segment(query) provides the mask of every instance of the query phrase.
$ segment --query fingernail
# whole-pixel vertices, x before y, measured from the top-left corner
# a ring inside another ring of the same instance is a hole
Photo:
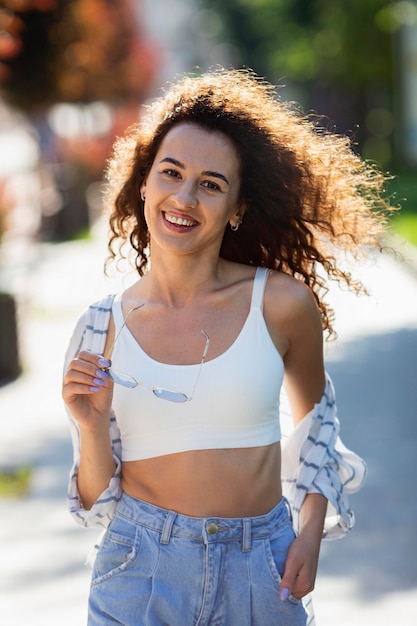
[[[91,392],[98,392],[102,390],[102,387],[100,387],[90,386],[89,389]]]
[[[281,588],[279,596],[280,596],[280,600],[284,602],[287,601],[290,594],[290,590],[284,587],[285,588]]]
[[[97,378],[94,378],[93,381],[96,386],[103,386],[105,385],[105,381],[101,379]]]
[[[110,378],[109,374],[106,371],[102,370],[97,370],[96,373],[96,377],[106,380]]]
[[[101,358],[98,360],[98,364],[102,367],[106,368],[110,367],[111,363],[110,361],[106,359]]]

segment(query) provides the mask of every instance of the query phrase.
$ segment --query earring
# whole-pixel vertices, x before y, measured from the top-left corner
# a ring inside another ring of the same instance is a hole
[[[145,194],[142,190],[140,193],[141,200],[144,202],[145,202],[146,198]]]
[[[239,228],[242,223],[242,220],[239,220],[236,225],[231,225],[231,230],[234,232],[236,232]]]

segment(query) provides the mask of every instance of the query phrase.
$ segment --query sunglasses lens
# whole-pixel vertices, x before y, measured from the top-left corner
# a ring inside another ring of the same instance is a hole
[[[123,373],[116,370],[110,369],[108,371],[113,381],[116,383],[126,387],[133,388],[137,386],[137,382],[131,377]]]
[[[188,399],[184,393],[171,391],[161,388],[157,388],[153,390],[154,395],[161,399],[176,403],[185,403]]]

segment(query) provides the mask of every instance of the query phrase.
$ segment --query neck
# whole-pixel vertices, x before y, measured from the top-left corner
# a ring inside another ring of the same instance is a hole
[[[149,296],[159,300],[164,300],[169,306],[176,307],[185,306],[190,300],[194,299],[200,294],[211,291],[219,285],[228,262],[218,257],[212,260],[205,257],[196,259],[185,256],[172,258],[155,256],[151,258],[151,268],[146,277]]]

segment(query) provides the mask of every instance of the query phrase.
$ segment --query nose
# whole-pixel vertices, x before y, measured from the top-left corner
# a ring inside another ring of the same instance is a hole
[[[184,210],[188,208],[194,208],[198,202],[196,190],[196,186],[192,183],[185,183],[180,186],[172,196],[173,201],[178,208]]]

